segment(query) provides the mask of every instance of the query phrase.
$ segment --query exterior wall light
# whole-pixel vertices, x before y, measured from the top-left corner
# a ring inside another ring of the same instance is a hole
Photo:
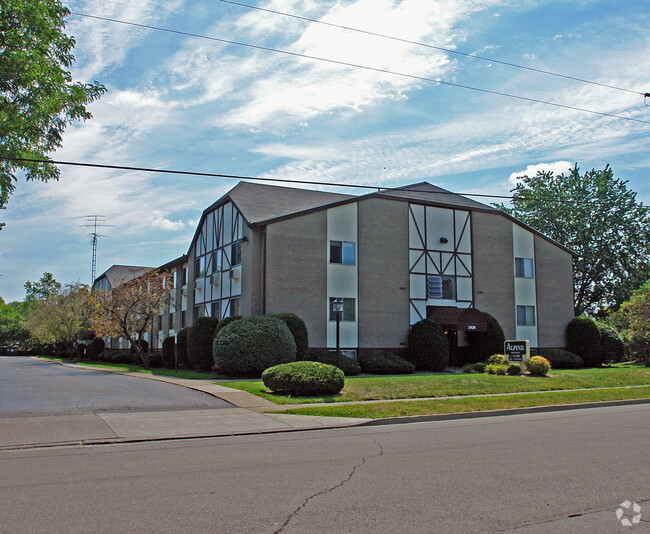
[[[448,242],[448,238],[444,237],[440,237],[440,243],[445,244],[449,243]]]
[[[344,304],[342,298],[334,298],[331,303],[332,310],[336,315],[336,366],[339,367],[340,359],[340,325],[341,317],[343,312]]]

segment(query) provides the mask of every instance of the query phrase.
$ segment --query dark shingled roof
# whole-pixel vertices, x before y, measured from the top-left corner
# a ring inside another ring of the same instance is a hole
[[[277,218],[326,205],[351,199],[356,197],[342,194],[253,183],[241,182],[225,195],[232,200],[248,223],[253,224],[268,220]],[[210,207],[206,212],[211,211]]]
[[[371,194],[377,196],[388,198],[393,198],[430,204],[438,206],[454,208],[463,208],[472,210],[489,211],[500,211],[495,208],[481,203],[431,184],[427,182],[423,182],[415,184]]]
[[[154,267],[135,266],[123,265],[113,265],[95,280],[95,284],[101,279],[105,277],[109,282],[111,287],[114,288],[124,283],[134,279],[154,269]]]

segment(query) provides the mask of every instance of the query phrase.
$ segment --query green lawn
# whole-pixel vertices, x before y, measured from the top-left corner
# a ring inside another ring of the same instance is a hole
[[[366,404],[319,406],[288,409],[282,413],[318,416],[327,416],[369,418],[381,418],[436,414],[483,411],[564,404],[573,404],[597,401],[650,398],[650,385],[649,387],[569,392],[564,391],[488,397],[465,397],[454,399],[447,399],[418,401],[386,402]]]
[[[416,375],[351,377],[345,379],[345,386],[341,394],[335,396],[307,397],[296,397],[276,395],[268,391],[261,380],[226,382],[221,385],[243,390],[266,398],[278,404],[331,403],[350,401],[379,400],[508,393],[538,391],[552,391],[569,389],[615,387],[634,385],[650,385],[650,368],[626,364],[618,364],[611,367],[573,370],[554,370],[551,377],[532,377],[502,376],[482,374],[420,374]]]

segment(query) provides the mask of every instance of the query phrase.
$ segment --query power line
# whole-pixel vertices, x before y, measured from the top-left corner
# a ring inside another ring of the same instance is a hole
[[[374,185],[352,184],[337,182],[327,182],[303,180],[293,180],[277,178],[191,171],[163,169],[105,164],[63,161],[43,159],[17,158],[13,157],[0,156],[0,160],[35,163],[45,163],[70,166],[105,169],[192,176],[242,180],[321,186],[356,189],[375,190],[380,193],[401,192],[413,192],[440,195],[455,195],[459,196],[526,201],[531,200],[546,202],[595,205],[608,205],[608,203],[595,202],[587,200],[582,201],[540,197],[516,197],[512,195],[501,195],[481,193],[461,193],[443,190],[434,192],[406,187],[396,187],[392,188]],[[635,207],[648,210],[650,206],[645,206],[641,203],[635,205]]]
[[[499,96],[576,111],[645,124],[650,124],[650,121],[582,108],[513,94],[496,91],[415,75],[404,73],[358,64],[288,51],[252,44],[176,30],[92,15],[75,12],[70,13],[74,15],[147,29],[234,45],[296,57],[364,70],[408,78],[414,80],[444,85]]]
[[[251,5],[230,0],[217,0],[223,3],[234,5],[250,9],[288,17],[304,21],[382,38],[454,54],[469,58],[481,60],[530,71],[537,73],[566,79],[583,83],[636,94],[645,95],[642,92],[584,79],[545,70],[535,68],[464,52],[430,44],[389,35],[362,29],[315,19],[298,15]]]

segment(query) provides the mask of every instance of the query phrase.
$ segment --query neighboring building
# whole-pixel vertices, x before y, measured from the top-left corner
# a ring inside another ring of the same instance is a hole
[[[289,311],[305,319],[311,348],[334,348],[336,343],[336,315],[330,312],[333,299],[343,299],[341,346],[351,355],[370,349],[404,350],[410,325],[427,316],[437,318],[447,331],[453,347],[465,345],[465,330],[484,328],[476,309],[496,316],[508,339],[529,339],[532,347],[565,347],[565,328],[573,316],[572,251],[498,210],[424,182],[410,186],[357,196],[242,182],[203,212],[187,254],[161,267],[175,274],[175,306],[161,318],[159,340],[192,323],[199,316],[251,315]]]

